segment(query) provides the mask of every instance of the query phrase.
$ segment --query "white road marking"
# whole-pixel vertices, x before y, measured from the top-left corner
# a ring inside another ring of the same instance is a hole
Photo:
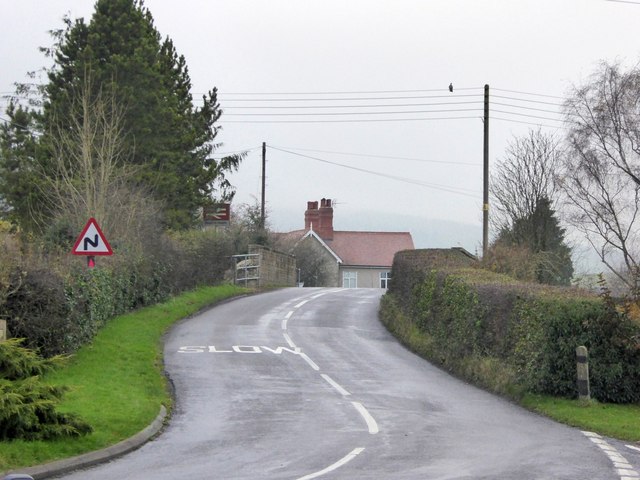
[[[379,430],[377,423],[367,410],[361,403],[357,402],[351,402],[356,409],[361,415],[365,421],[368,427],[369,434],[378,434]]]
[[[630,445],[626,445],[627,448],[640,452],[640,448],[638,447],[637,447]]]
[[[624,456],[620,454],[617,450],[598,434],[591,432],[583,431],[582,433],[590,439],[595,444],[602,449],[612,462],[617,473],[621,480],[640,480],[640,475],[629,463]]]
[[[290,319],[294,312],[295,311],[289,311],[282,321],[282,330],[287,330],[287,323],[289,319]]]
[[[297,309],[301,307],[306,304],[309,300],[305,300],[303,301],[293,307],[295,308],[293,309]]]
[[[324,293],[320,293],[311,297],[311,299],[316,299],[323,296],[327,294],[329,292],[322,292]]]
[[[292,348],[297,348],[295,344],[287,333],[284,333],[283,335],[285,340],[289,345]]]
[[[314,370],[318,371],[320,370],[319,366],[308,357],[305,353],[301,353],[300,355]]]
[[[325,374],[321,374],[322,378],[326,381],[343,396],[348,396],[351,394],[347,391],[330,377],[329,376]]]
[[[356,448],[347,455],[337,462],[322,470],[311,474],[300,477],[296,480],[309,480],[317,478],[333,471],[343,466],[352,460],[358,455],[363,452],[366,448]]]

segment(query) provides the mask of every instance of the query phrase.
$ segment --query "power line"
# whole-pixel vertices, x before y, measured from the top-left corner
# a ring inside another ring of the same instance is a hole
[[[556,96],[552,95],[527,92],[515,90],[503,89],[492,87],[492,90],[511,93],[516,93],[526,95],[537,96],[541,97],[554,98],[562,100],[566,100],[566,98],[564,97]]]
[[[625,3],[637,5],[640,5],[640,2],[628,0],[605,0],[607,1],[621,3]]]
[[[387,119],[362,119],[340,120],[229,120],[223,123],[257,124],[279,124],[329,123],[364,123],[387,122],[420,121],[445,120],[480,119],[480,116],[460,116],[456,117],[440,117],[418,118],[405,118],[395,119],[391,118]]]
[[[389,111],[367,112],[325,112],[277,113],[227,113],[226,116],[271,116],[275,117],[288,116],[343,116],[372,115],[382,115],[413,114],[436,113],[450,113],[476,111],[481,111],[481,108],[469,108],[467,109],[448,109],[426,110]]]
[[[268,147],[271,149],[297,156],[310,159],[324,163],[378,176],[403,182],[447,192],[466,196],[474,198],[478,198],[478,194],[465,193],[467,192],[472,192],[469,190],[423,182],[413,179],[391,175],[339,163],[286,150],[271,146]]]
[[[545,120],[560,122],[565,122],[563,121],[565,120],[552,118],[533,115],[526,114],[522,113],[512,112],[500,110],[493,109],[492,112],[506,114],[520,116],[538,119]]]
[[[357,153],[341,152],[323,150],[288,147],[278,147],[272,146],[273,149],[278,148],[291,151],[305,151],[349,156],[356,157],[379,158],[383,159],[415,161],[417,162],[434,163],[451,165],[472,166],[476,167],[480,165],[476,164],[478,163],[462,162],[442,161],[419,158],[404,157]]]
[[[381,104],[359,105],[349,104],[351,105],[311,105],[313,106],[301,105],[273,106],[258,105],[260,106],[236,106],[224,107],[224,110],[233,109],[233,110],[240,109],[312,109],[310,108],[319,109],[348,108],[372,108],[395,107],[408,107],[431,106],[454,105],[483,104],[483,100],[478,100],[476,101],[444,102],[416,103],[392,104]]]
[[[300,102],[315,101],[319,102],[334,101],[354,101],[377,100],[398,100],[415,99],[438,98],[452,98],[473,97],[477,98],[481,94],[449,94],[445,95],[420,95],[402,96],[380,97],[352,97],[338,98],[334,97],[330,98],[253,98],[239,99],[229,98],[223,100],[226,102]]]
[[[544,127],[558,129],[563,129],[566,127],[561,126],[557,126],[545,124],[538,122],[537,123],[531,122],[522,121],[518,120],[492,116],[491,119],[494,120],[498,120],[527,125],[539,126]]]
[[[309,92],[222,92],[218,89],[218,93],[222,93],[228,95],[319,95],[366,94],[379,94],[402,93],[413,93],[430,92],[447,91],[446,87],[442,88],[432,89],[391,90],[385,90],[353,91],[331,91]],[[456,91],[460,90],[464,91],[475,90],[482,90],[483,87],[456,87]],[[200,93],[194,93],[194,95],[204,95]]]
[[[491,105],[496,105],[510,107],[523,109],[528,110],[544,112],[558,114],[563,114],[565,113],[546,109],[542,109],[533,107],[529,107],[511,104],[498,102],[490,102]]]
[[[540,104],[558,106],[562,106],[562,104],[561,103],[553,102],[547,102],[538,100],[534,100],[522,98],[513,97],[509,96],[497,95],[491,95],[491,98],[496,98],[512,100],[523,102]]]

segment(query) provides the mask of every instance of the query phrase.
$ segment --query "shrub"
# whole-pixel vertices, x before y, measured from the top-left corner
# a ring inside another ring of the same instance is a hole
[[[92,431],[90,426],[73,414],[56,412],[56,408],[66,389],[59,386],[53,386],[42,383],[39,376],[64,362],[64,357],[55,357],[48,359],[41,358],[32,351],[21,346],[22,340],[12,339],[0,344],[0,440],[24,439],[29,440],[43,440],[69,436],[78,436],[87,434]]]
[[[589,349],[592,395],[598,400],[616,403],[640,402],[640,325],[629,316],[629,309],[617,307],[609,297],[602,299],[575,289],[534,285],[515,281],[505,276],[474,268],[463,268],[447,263],[441,269],[431,254],[420,260],[414,252],[409,262],[403,252],[394,260],[392,285],[381,305],[381,316],[403,339],[410,328],[395,329],[394,324],[409,321],[422,332],[429,348],[420,348],[413,332],[410,347],[426,354],[428,358],[453,372],[488,388],[515,395],[525,391],[571,397],[576,396],[576,346],[584,345]],[[397,279],[413,279],[411,287]]]
[[[139,247],[125,242],[114,242],[114,257],[98,257],[96,267],[88,270],[83,258],[72,257],[69,253],[71,246],[63,248],[59,245],[47,244],[38,248],[33,244],[21,244],[17,236],[5,238],[5,242],[0,244],[0,259],[3,263],[0,273],[0,317],[7,319],[8,329],[12,336],[25,338],[25,345],[47,356],[73,352],[92,339],[98,330],[113,316],[167,299],[171,295],[204,285],[213,285],[223,281],[225,272],[229,268],[232,245],[227,235],[213,231],[193,231],[151,236],[145,246],[143,255]]]

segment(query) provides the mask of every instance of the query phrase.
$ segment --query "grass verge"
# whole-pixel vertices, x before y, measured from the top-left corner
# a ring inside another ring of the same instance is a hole
[[[528,394],[521,401],[522,405],[531,410],[542,414],[560,422],[585,430],[622,440],[635,442],[640,441],[640,405],[628,404],[610,404],[593,401],[586,403],[576,400]]]
[[[593,401],[586,403],[580,401],[541,395],[526,394],[499,369],[488,368],[489,375],[474,375],[477,371],[464,370],[459,372],[461,376],[481,387],[512,399],[526,408],[568,425],[617,439],[636,442],[640,441],[640,405],[632,404],[610,404]],[[381,304],[380,319],[389,331],[410,350],[422,357],[437,364],[438,349],[431,336],[406,317],[390,297],[384,296]],[[495,362],[485,358],[495,368]],[[477,360],[473,363],[481,365]]]
[[[231,285],[214,287],[204,287],[181,295],[163,303],[114,318],[101,330],[92,343],[81,348],[67,366],[46,376],[45,380],[49,383],[71,387],[59,408],[64,411],[77,413],[93,427],[94,433],[81,438],[52,441],[22,441],[0,442],[0,472],[70,457],[112,445],[133,435],[148,426],[157,415],[162,404],[170,408],[171,398],[163,372],[162,357],[162,336],[173,323],[222,300],[248,291]]]

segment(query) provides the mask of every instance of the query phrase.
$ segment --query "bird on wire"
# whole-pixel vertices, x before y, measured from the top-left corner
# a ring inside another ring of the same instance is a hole
[[[448,89],[449,87],[449,92],[453,92],[453,87],[452,83],[450,83]]]

